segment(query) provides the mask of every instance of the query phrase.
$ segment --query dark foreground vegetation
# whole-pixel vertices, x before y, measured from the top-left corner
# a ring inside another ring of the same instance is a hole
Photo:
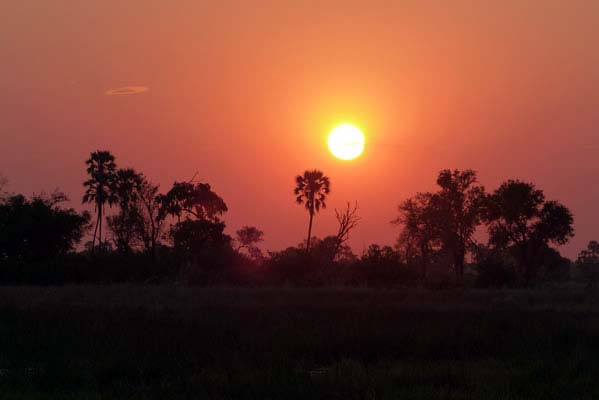
[[[445,291],[344,289],[265,289],[193,288],[177,286],[112,286],[68,286],[60,288],[18,287],[0,289],[0,397],[6,399],[108,399],[112,398],[289,399],[590,399],[599,397],[599,295],[579,287],[547,288],[540,290],[455,290]]]

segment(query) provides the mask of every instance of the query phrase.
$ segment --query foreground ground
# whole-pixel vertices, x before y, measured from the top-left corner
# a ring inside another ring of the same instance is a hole
[[[548,289],[533,291],[448,291],[432,292],[412,290],[381,291],[353,289],[206,289],[169,286],[49,287],[0,288],[0,399],[206,398],[218,399],[599,399],[599,296],[579,288]]]

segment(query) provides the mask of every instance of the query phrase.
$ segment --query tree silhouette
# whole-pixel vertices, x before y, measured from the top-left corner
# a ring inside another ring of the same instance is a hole
[[[206,219],[193,219],[187,218],[171,227],[170,235],[172,240],[174,253],[179,264],[181,279],[188,282],[199,283],[208,283],[223,280],[233,265],[233,257],[234,251],[231,246],[231,237],[224,233],[225,225],[222,221],[213,221]]]
[[[258,246],[257,248],[257,243],[264,241],[264,232],[252,226],[245,226],[240,229],[236,231],[236,235],[235,240],[237,244],[236,250],[239,251],[243,249],[255,260],[262,258],[262,252]]]
[[[138,217],[136,220],[136,231],[142,242],[145,250],[154,260],[156,257],[156,250],[159,238],[163,230],[164,223],[164,219],[160,217],[161,195],[158,193],[159,187],[153,184],[144,178],[138,189],[137,200],[137,209]]]
[[[395,251],[389,246],[380,246],[372,243],[363,253],[353,269],[355,270],[353,278],[361,285],[365,284],[376,287],[391,287],[400,283],[404,283],[411,278],[407,272],[409,272],[401,262],[399,253]]]
[[[203,219],[193,220],[188,219],[179,223],[173,228],[172,233],[173,242],[175,250],[187,255],[197,256],[200,255],[213,258],[215,255],[211,252],[230,242],[230,237],[224,234],[225,224],[222,222],[214,222]]]
[[[8,179],[4,176],[1,173],[0,175],[0,200],[2,200],[4,195],[4,190],[5,188],[8,184]]]
[[[62,192],[55,192],[49,196],[41,194],[28,199],[21,195],[9,196],[4,202],[0,202],[0,260],[9,259],[19,260],[19,262],[36,261],[47,261],[66,254],[74,249],[75,245],[79,243],[88,225],[90,217],[88,212],[79,213],[71,208],[63,208],[59,205],[69,199]]]
[[[97,213],[97,217],[92,242],[92,252],[95,246],[96,236],[98,234],[100,247],[102,249],[102,224],[105,205],[111,206],[116,203],[117,199],[114,193],[114,183],[116,167],[115,158],[109,151],[98,151],[92,153],[90,157],[86,162],[87,168],[87,172],[90,178],[84,182],[84,186],[87,188],[82,200],[83,203],[94,203],[95,212]]]
[[[351,207],[349,201],[343,211],[335,209],[335,214],[338,224],[338,230],[336,235],[334,238],[334,245],[331,257],[331,261],[335,260],[335,259],[348,241],[350,232],[356,227],[361,219],[362,218],[357,215],[358,207],[357,201],[352,209]]]
[[[569,209],[560,203],[553,201],[546,201],[543,191],[535,188],[534,184],[513,180],[509,180],[501,185],[486,201],[485,219],[488,225],[490,245],[501,248],[515,247],[520,267],[523,271],[524,285],[529,285],[537,272],[539,254],[549,242],[560,245],[566,243],[573,235],[573,218]]]
[[[116,247],[121,253],[126,254],[130,253],[133,243],[136,239],[138,220],[141,216],[138,206],[138,202],[142,185],[145,180],[143,174],[137,172],[131,168],[116,170],[113,183],[113,193],[119,208],[119,213],[107,218],[107,222],[109,227],[113,233]]]
[[[218,217],[228,210],[226,204],[222,198],[212,191],[210,185],[205,183],[175,182],[170,190],[164,195],[160,196],[161,206],[160,214],[163,218],[167,215],[175,216],[179,222],[182,216],[192,216],[200,220],[208,220],[214,222],[218,222]]]
[[[430,193],[418,193],[417,195],[404,201],[399,207],[399,216],[391,222],[402,227],[399,239],[399,246],[404,248],[405,257],[406,263],[411,264],[416,258],[420,262],[420,277],[422,284],[426,284],[427,280],[427,270],[431,255],[440,248],[440,241],[442,225],[439,203],[439,197]]]
[[[7,184],[8,186],[8,180],[4,175],[0,174],[0,193],[2,193],[2,192],[6,186]]]
[[[442,170],[439,174],[437,182],[441,189],[437,194],[435,203],[441,216],[439,221],[442,225],[441,234],[441,239],[446,250],[452,254],[455,273],[458,282],[463,283],[464,266],[466,253],[477,226],[480,225],[485,196],[484,187],[476,185],[477,180],[476,172],[469,169],[464,171],[454,170]]]
[[[231,238],[224,233],[225,224],[220,220],[220,216],[228,210],[227,206],[223,199],[211,190],[210,185],[205,183],[175,182],[172,188],[164,195],[157,197],[160,202],[159,219],[163,219],[168,216],[175,217],[177,222],[171,226],[169,234],[173,242],[175,253],[184,261],[186,269],[193,268],[201,270],[208,268],[213,271],[226,268],[227,249],[232,251],[230,244]]]
[[[582,250],[579,254],[576,261],[576,265],[584,277],[588,282],[589,286],[595,287],[599,281],[599,243],[596,241],[590,241],[586,249]]]
[[[308,233],[306,245],[306,251],[310,251],[310,241],[314,214],[322,208],[326,208],[325,200],[330,191],[330,181],[328,177],[324,175],[322,171],[316,170],[306,170],[303,175],[296,176],[296,185],[294,192],[297,204],[303,204],[309,213],[309,220]]]

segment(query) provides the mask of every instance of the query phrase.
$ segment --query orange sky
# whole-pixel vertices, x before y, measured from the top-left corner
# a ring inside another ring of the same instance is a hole
[[[72,0],[22,0],[0,3],[0,172],[10,178],[10,190],[29,193],[62,188],[78,201],[82,193],[85,157],[94,149],[111,149],[120,165],[137,167],[165,189],[175,180],[189,179],[197,171],[227,202],[231,211],[225,217],[231,231],[242,225],[256,225],[267,233],[266,248],[277,249],[303,240],[308,218],[303,209],[293,203],[293,177],[307,168],[321,168],[332,180],[330,207],[315,220],[315,233],[321,237],[336,230],[332,208],[357,199],[363,221],[351,239],[357,253],[370,243],[393,243],[397,231],[390,224],[399,202],[417,191],[432,189],[437,172],[443,168],[475,168],[486,187],[493,190],[503,179],[518,178],[535,182],[550,197],[564,202],[575,214],[577,236],[565,251],[571,257],[592,238],[599,239],[599,51],[599,2],[593,1],[298,1],[217,1],[107,0],[100,2]],[[354,122],[367,135],[366,152],[355,162],[342,162],[331,157],[326,147],[326,133],[339,122]],[[108,90],[125,86],[148,87],[147,91],[129,95],[105,95]]]

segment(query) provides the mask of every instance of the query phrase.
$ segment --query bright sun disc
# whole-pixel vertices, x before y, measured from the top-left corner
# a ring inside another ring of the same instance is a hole
[[[343,160],[351,160],[359,156],[362,152],[364,148],[364,143],[365,141],[363,133],[355,126],[348,124],[343,124],[333,129],[329,135],[328,140],[328,145],[330,152],[336,157]]]

